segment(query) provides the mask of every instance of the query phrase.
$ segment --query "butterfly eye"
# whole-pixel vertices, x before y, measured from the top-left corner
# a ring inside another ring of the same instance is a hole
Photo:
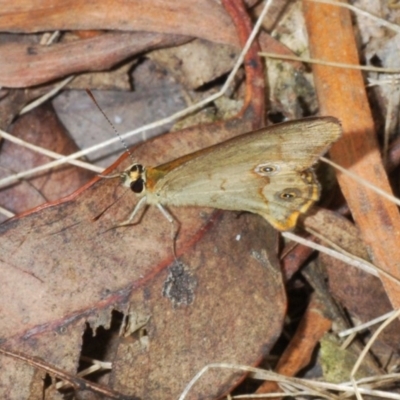
[[[263,176],[271,176],[276,174],[280,171],[280,167],[278,165],[270,164],[260,164],[262,165],[259,165],[255,168],[255,172]]]
[[[135,193],[139,194],[143,192],[145,187],[145,183],[143,179],[142,178],[138,178],[137,180],[131,182],[130,185],[131,190]]]
[[[292,188],[288,188],[283,191],[277,194],[278,198],[285,201],[291,201],[299,197],[300,197],[300,192],[298,189]]]

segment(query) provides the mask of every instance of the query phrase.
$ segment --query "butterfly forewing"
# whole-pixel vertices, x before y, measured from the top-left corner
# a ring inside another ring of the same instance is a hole
[[[279,230],[287,230],[293,228],[299,214],[305,212],[319,197],[319,185],[310,168],[332,143],[340,137],[341,131],[340,124],[334,117],[305,119],[281,124],[242,135],[227,141],[173,161],[159,167],[147,169],[147,203],[181,206],[204,206],[230,210],[247,211],[260,214]]]

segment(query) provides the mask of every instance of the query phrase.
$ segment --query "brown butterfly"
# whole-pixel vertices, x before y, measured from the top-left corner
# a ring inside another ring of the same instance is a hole
[[[223,142],[179,158],[157,167],[146,167],[136,162],[119,175],[124,185],[130,188],[140,199],[128,220],[121,225],[129,225],[145,205],[156,205],[172,223],[173,218],[163,206],[189,206],[210,207],[227,210],[246,211],[260,215],[278,230],[283,231],[292,229],[301,213],[305,213],[320,197],[320,187],[311,166],[318,161],[319,156],[326,152],[334,141],[341,137],[341,126],[338,120],[332,117],[316,117],[287,122],[244,134]]]

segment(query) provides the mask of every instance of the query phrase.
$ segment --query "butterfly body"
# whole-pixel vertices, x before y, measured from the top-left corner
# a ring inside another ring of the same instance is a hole
[[[160,206],[189,206],[210,207],[228,210],[247,211],[261,215],[278,230],[288,230],[294,227],[299,215],[307,211],[315,201],[319,199],[320,187],[312,170],[312,166],[318,159],[341,134],[340,124],[334,117],[306,119],[279,124],[242,135],[159,166],[154,168],[145,168],[139,164],[134,164],[120,175],[125,186],[129,186],[139,197],[145,198],[145,203]]]

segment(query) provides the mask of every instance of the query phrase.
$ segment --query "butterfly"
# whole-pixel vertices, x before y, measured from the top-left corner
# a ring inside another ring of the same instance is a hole
[[[118,175],[121,179],[124,186],[129,187],[140,199],[130,216],[122,225],[129,225],[146,205],[156,205],[172,223],[173,218],[164,207],[171,206],[190,206],[209,207],[226,210],[245,211],[260,215],[278,230],[283,231],[294,229],[300,214],[305,213],[320,198],[320,187],[312,167],[318,160],[341,135],[341,126],[339,121],[332,117],[313,117],[278,124],[243,134],[223,142],[176,159],[156,167],[146,167],[139,163],[135,163]]]

